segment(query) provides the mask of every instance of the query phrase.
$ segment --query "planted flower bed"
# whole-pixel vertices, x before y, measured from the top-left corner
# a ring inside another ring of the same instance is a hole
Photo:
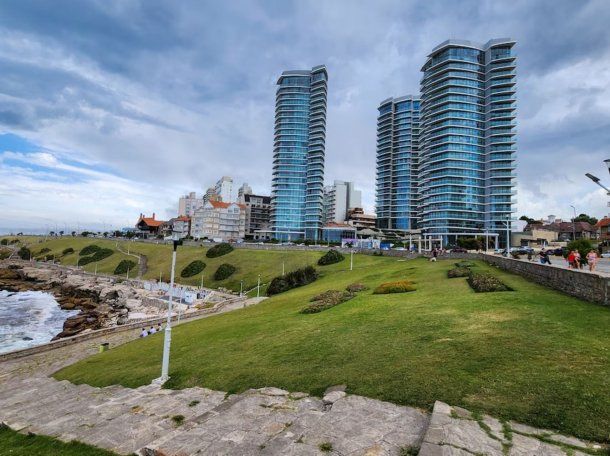
[[[467,280],[472,289],[476,292],[491,292],[512,291],[512,289],[505,284],[498,278],[488,273],[476,273],[472,272],[469,276]]]

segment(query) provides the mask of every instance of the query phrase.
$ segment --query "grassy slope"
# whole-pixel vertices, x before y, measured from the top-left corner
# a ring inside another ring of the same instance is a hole
[[[256,286],[258,276],[260,272],[262,283],[267,283],[282,272],[282,262],[284,262],[286,272],[314,263],[323,253],[316,251],[265,251],[237,249],[226,255],[216,258],[205,258],[206,248],[183,246],[178,249],[176,268],[176,281],[183,284],[197,285],[201,284],[201,274],[185,279],[179,276],[182,269],[191,262],[198,259],[207,264],[203,273],[204,285],[212,288],[221,287],[230,288],[236,291],[240,290],[240,281],[244,280],[244,291]],[[61,264],[76,265],[79,250],[87,245],[94,244],[115,250],[115,255],[98,262],[98,272],[111,274],[122,259],[138,260],[117,251],[117,242],[110,240],[63,236],[63,238],[55,239],[44,242],[44,238],[25,238],[35,256],[43,248],[51,248],[51,253],[60,257],[63,250],[68,247],[75,248],[75,253],[60,258]],[[164,281],[169,281],[172,249],[169,245],[119,241],[118,245],[123,251],[147,256],[148,271],[143,278],[158,279],[161,272]],[[221,281],[213,281],[212,276],[221,263],[230,263],[237,267],[237,271],[228,279]],[[83,268],[92,273],[95,267],[93,262]],[[137,271],[129,276],[135,276]]]
[[[59,455],[66,456],[116,456],[114,453],[80,443],[75,442],[65,443],[52,438],[43,436],[25,435],[6,429],[0,428],[0,454],[4,455],[21,456],[55,456]]]
[[[474,294],[463,278],[447,279],[446,274],[453,262],[400,261],[389,258],[356,256],[354,272],[347,271],[348,261],[322,268],[325,275],[314,284],[282,294],[253,307],[183,325],[173,331],[170,388],[181,388],[197,385],[233,392],[253,387],[273,386],[319,394],[330,385],[347,383],[349,392],[429,409],[436,399],[503,417],[596,440],[609,441],[610,417],[610,310],[586,303],[482,264],[477,265],[478,270],[491,270],[516,291],[500,293]],[[102,386],[118,383],[133,387],[150,382],[160,371],[162,337],[139,340],[61,370],[56,378]],[[328,289],[340,289],[357,280],[373,287],[383,282],[403,278],[413,279],[418,291],[396,295],[372,295],[370,289],[352,300],[319,314],[303,315],[298,312],[313,295]]]

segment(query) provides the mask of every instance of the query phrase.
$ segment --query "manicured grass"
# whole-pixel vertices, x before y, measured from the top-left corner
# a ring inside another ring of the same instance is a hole
[[[329,385],[346,384],[349,392],[402,404],[430,408],[437,400],[529,424],[600,441],[609,441],[610,417],[610,309],[587,303],[477,262],[476,270],[495,274],[515,291],[496,293],[474,293],[463,278],[447,279],[447,271],[455,266],[453,261],[398,261],[392,258],[356,255],[353,272],[346,269],[344,262],[319,268],[323,275],[315,283],[272,297],[259,305],[179,326],[173,333],[169,388],[184,388],[197,385],[232,392],[263,386],[273,386],[320,395]],[[100,386],[119,384],[132,387],[146,384],[159,375],[163,338],[152,336],[94,356],[56,373],[57,378]],[[304,315],[299,312],[313,296],[330,289],[341,290],[355,281],[370,287],[350,300],[321,313]],[[407,279],[415,284],[416,291],[403,294],[375,295],[371,293],[380,283]]]
[[[314,264],[325,253],[318,251],[269,251],[236,249],[231,253],[215,258],[207,258],[205,254],[208,248],[191,246],[180,246],[178,250],[176,266],[176,282],[191,285],[199,285],[201,281],[201,274],[186,278],[179,277],[182,269],[195,260],[202,260],[206,265],[203,274],[204,286],[212,288],[225,287],[239,292],[241,280],[245,291],[256,286],[259,272],[261,276],[261,284],[268,284],[272,278],[282,273],[282,262],[286,273],[304,266]],[[159,279],[160,273],[164,281],[169,282],[170,277],[172,249],[171,245],[109,240],[102,239],[65,236],[61,238],[44,241],[44,238],[21,237],[35,255],[43,248],[51,248],[50,254],[56,254],[62,264],[75,266],[79,257],[78,252],[87,245],[95,244],[101,247],[113,249],[116,253],[98,263],[98,272],[112,274],[121,260],[138,260],[132,256],[128,256],[119,252],[118,248],[126,252],[146,255],[148,271],[143,278],[148,279]],[[238,270],[228,278],[221,281],[213,281],[213,275],[222,263],[230,263]],[[61,257],[63,250],[68,247],[75,248],[75,253]],[[95,267],[93,262],[83,267],[86,271],[93,272]],[[130,272],[130,277],[137,276],[137,270]],[[260,287],[264,295],[265,286]]]
[[[80,443],[76,442],[65,443],[49,437],[33,435],[24,435],[11,430],[7,428],[0,427],[0,455],[25,456],[110,456],[116,456],[116,454],[111,452]]]

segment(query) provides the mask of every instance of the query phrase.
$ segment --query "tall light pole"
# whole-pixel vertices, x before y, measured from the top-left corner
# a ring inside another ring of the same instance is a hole
[[[173,237],[173,248],[169,296],[167,320],[164,336],[164,342],[162,362],[162,368],[161,377],[155,380],[155,383],[164,384],[169,378],[168,369],[169,371],[169,363],[171,339],[171,322],[172,312],[173,294],[177,248],[181,242],[176,234]]]
[[[570,206],[573,210],[573,216],[572,222],[573,240],[575,240],[575,233],[576,235],[575,225],[576,211],[575,206],[571,205]]]
[[[584,175],[593,181],[593,182],[602,188],[606,191],[606,195],[610,197],[610,189],[602,184],[601,183],[599,178],[589,173],[587,173]],[[607,166],[610,174],[610,159],[604,160],[604,162]],[[610,202],[609,205],[610,207]]]

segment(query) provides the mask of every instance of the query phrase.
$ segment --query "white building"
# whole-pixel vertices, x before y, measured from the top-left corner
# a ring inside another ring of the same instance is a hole
[[[178,215],[182,216],[193,217],[195,210],[203,206],[203,198],[198,198],[195,192],[190,192],[190,193],[179,198],[179,204]]]
[[[216,184],[215,189],[215,193],[220,197],[220,201],[228,203],[234,201],[233,192],[233,179],[228,176],[223,176]]]
[[[354,188],[354,183],[335,180],[333,185],[325,187],[324,196],[325,223],[341,223],[347,220],[350,209],[358,208],[362,207],[361,195],[361,191]]]
[[[238,197],[237,201],[240,203],[244,203],[245,201],[245,195],[249,194],[253,194],[252,188],[246,183],[243,183],[241,187],[238,190]]]
[[[245,235],[245,229],[246,209],[245,205],[234,203],[229,203],[217,201],[208,201],[204,206],[196,211],[191,223],[191,235],[196,239],[208,238],[209,239],[226,241],[235,240],[235,241],[244,239]]]
[[[217,196],[216,194],[215,187],[209,187],[206,191],[203,197],[203,204],[204,204],[211,200],[217,200]]]

